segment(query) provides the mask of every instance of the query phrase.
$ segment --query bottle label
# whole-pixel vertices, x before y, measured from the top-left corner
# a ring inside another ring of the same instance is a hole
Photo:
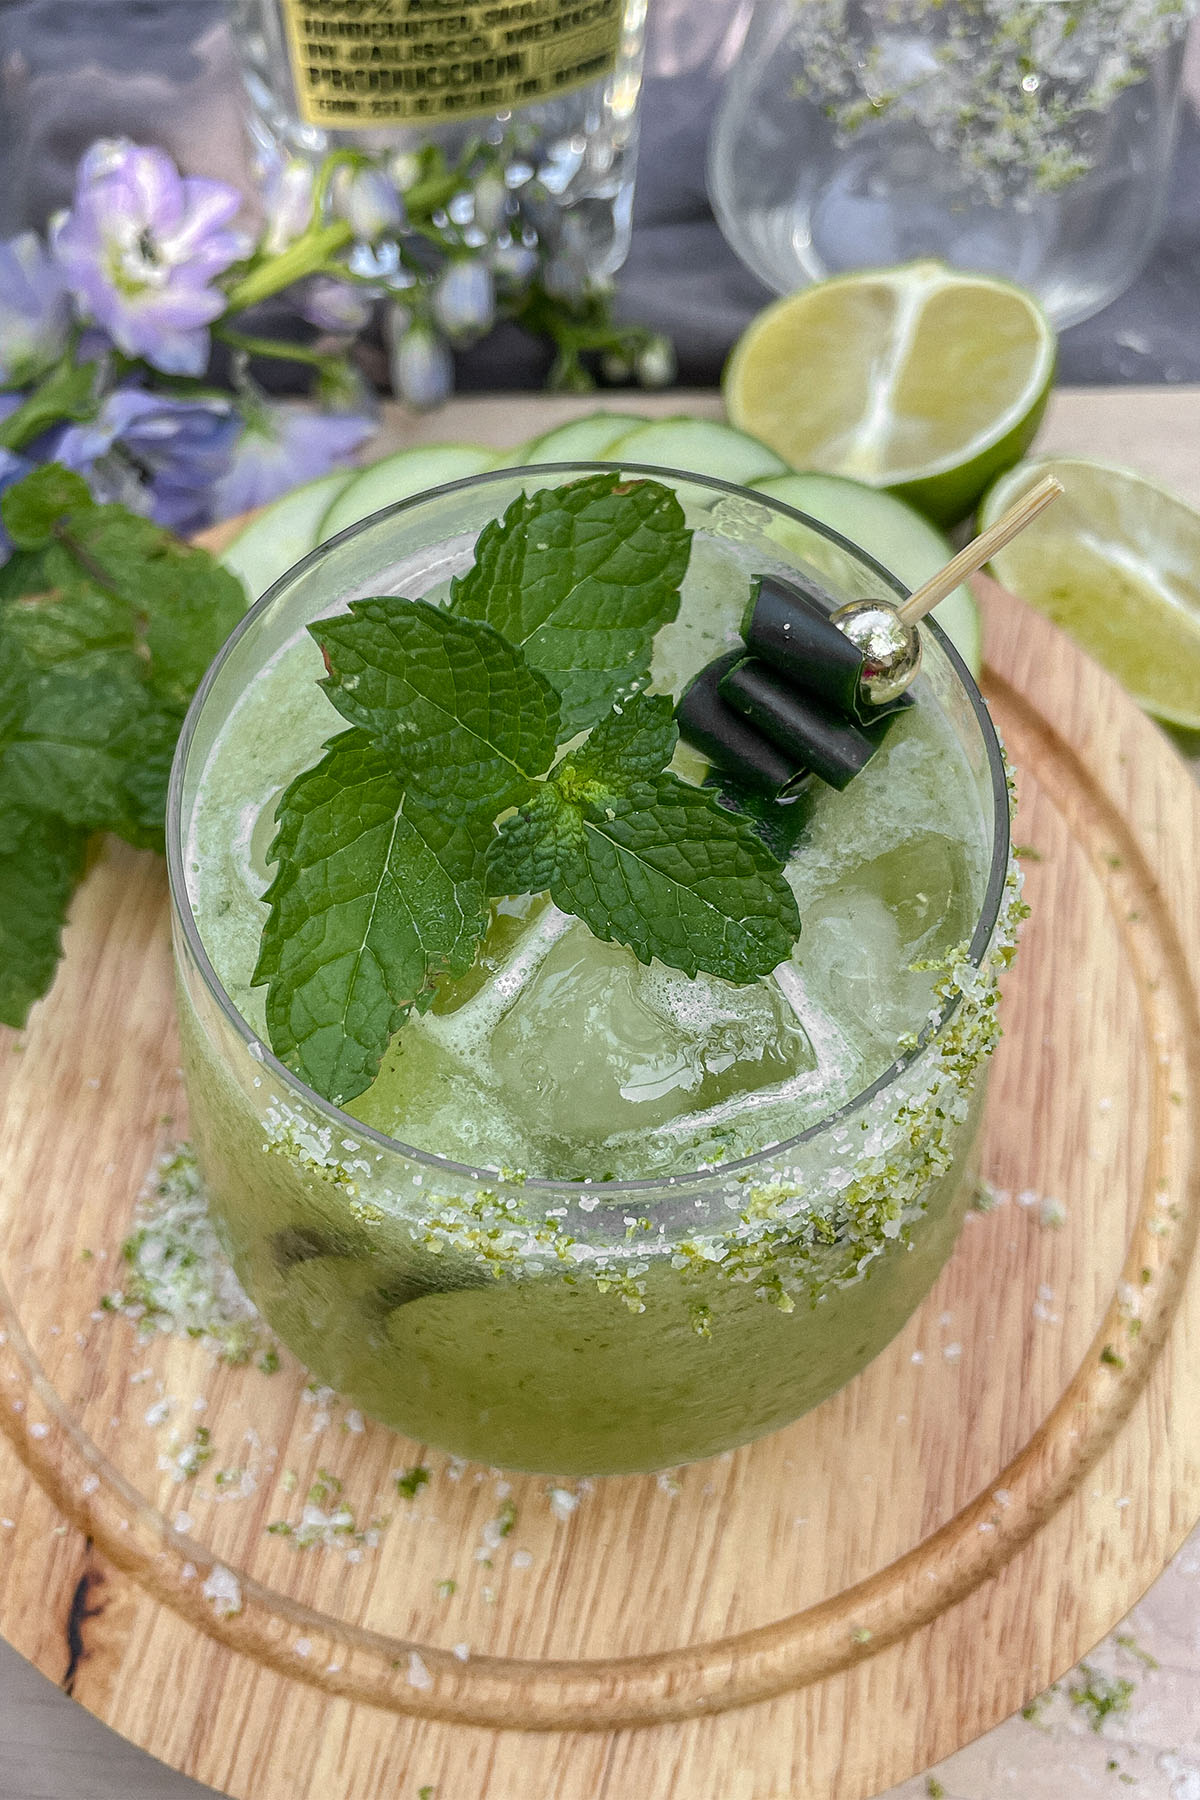
[[[625,0],[361,0],[279,0],[286,26],[299,112],[306,123],[333,129],[357,129],[491,114],[547,99],[609,75],[616,65]]]

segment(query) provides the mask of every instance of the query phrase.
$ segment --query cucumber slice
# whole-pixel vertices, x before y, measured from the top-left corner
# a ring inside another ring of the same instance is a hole
[[[338,470],[302,485],[276,500],[250,521],[225,549],[219,561],[242,581],[253,601],[260,597],[274,582],[318,543],[319,525],[336,497],[356,479],[354,470]]]
[[[848,478],[813,472],[791,474],[751,483],[756,490],[792,506],[834,529],[872,555],[912,590],[949,562],[953,550],[945,537],[910,505],[884,490],[867,487]],[[932,614],[951,639],[974,676],[978,677],[983,654],[979,609],[966,586],[955,589]]]
[[[404,449],[366,468],[334,500],[321,520],[319,541],[324,541],[382,508],[436,486],[465,478],[497,465],[496,451],[481,446],[462,444],[437,444]]]
[[[606,460],[653,464],[683,472],[708,475],[744,486],[761,478],[786,474],[787,467],[774,452],[749,435],[719,421],[678,416],[644,423],[608,447]]]
[[[647,422],[643,416],[599,410],[580,418],[566,423],[532,440],[519,455],[514,452],[510,460],[514,467],[522,463],[533,465],[558,461],[608,460],[607,452],[617,441]]]

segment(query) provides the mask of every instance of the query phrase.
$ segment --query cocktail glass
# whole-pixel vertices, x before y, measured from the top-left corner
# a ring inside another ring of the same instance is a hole
[[[246,1290],[278,1333],[320,1380],[415,1439],[494,1465],[564,1474],[644,1471],[708,1456],[790,1422],[852,1378],[894,1336],[928,1290],[951,1250],[968,1201],[988,1056],[996,1037],[996,975],[1009,953],[1016,892],[1010,866],[1008,792],[1000,745],[974,682],[936,625],[928,626],[919,705],[936,709],[961,754],[953,759],[979,839],[964,941],[929,980],[930,1006],[883,1071],[814,1118],[811,1105],[755,1152],[637,1179],[607,1180],[602,1156],[581,1180],[478,1167],[393,1139],[319,1097],[279,1062],[264,1043],[249,982],[274,797],[339,723],[313,685],[321,660],[304,627],[366,593],[438,597],[451,576],[469,566],[477,534],[521,493],[595,473],[596,464],[493,471],[428,493],[377,514],[307,557],[258,602],[224,646],[197,694],[180,739],[171,788],[168,841],[183,1051],[194,1141],[218,1233]],[[669,659],[676,681],[719,653],[737,627],[751,573],[814,575],[837,602],[904,591],[872,558],[793,509],[713,479],[633,467],[674,487],[695,539]],[[221,821],[233,880],[248,887],[242,944],[214,946],[227,905],[208,892],[220,855],[198,855],[194,821],[218,779],[230,796]],[[288,655],[304,663],[285,705],[267,705],[272,673]],[[231,721],[257,703],[265,716],[233,759],[226,748]],[[880,1005],[906,972],[881,969]],[[876,804],[902,806],[900,787],[883,785]]]

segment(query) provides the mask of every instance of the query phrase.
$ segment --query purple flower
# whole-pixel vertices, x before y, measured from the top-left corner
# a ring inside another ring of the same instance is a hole
[[[231,464],[215,490],[215,517],[225,517],[267,503],[301,483],[324,474],[347,460],[374,428],[373,421],[362,416],[319,412],[307,407],[261,401],[248,408],[243,429],[235,445]]]
[[[109,394],[94,421],[66,427],[54,451],[56,459],[86,475],[98,498],[130,504],[181,535],[195,531],[213,519],[213,489],[228,470],[240,423],[233,401],[218,397],[195,400],[178,399],[128,386]]]
[[[90,148],[80,163],[73,209],[53,223],[51,242],[69,286],[82,307],[128,356],[141,357],[169,374],[200,375],[206,366],[209,348],[208,324],[225,310],[225,296],[209,283],[247,251],[246,238],[228,228],[242,201],[236,190],[221,181],[182,176],[161,150],[136,146],[126,140],[102,140]]]
[[[70,323],[70,309],[63,273],[34,234],[29,231],[0,244],[0,384],[17,386],[34,380],[59,357],[65,346]]]

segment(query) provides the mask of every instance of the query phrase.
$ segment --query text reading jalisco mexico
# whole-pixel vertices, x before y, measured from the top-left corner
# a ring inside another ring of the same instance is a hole
[[[363,125],[490,113],[553,96],[606,76],[616,64],[624,0],[512,0],[507,4],[435,0],[284,0],[299,109],[308,122],[354,128]]]

